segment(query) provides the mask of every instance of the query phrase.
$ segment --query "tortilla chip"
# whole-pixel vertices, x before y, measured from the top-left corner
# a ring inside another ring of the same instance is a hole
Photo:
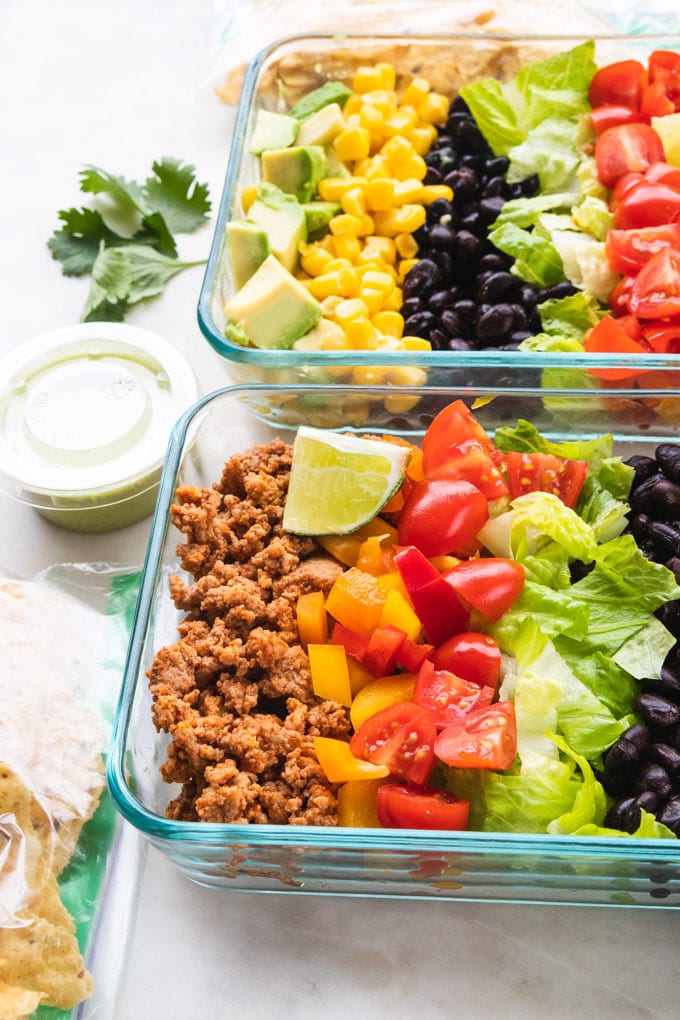
[[[30,1015],[38,1006],[44,997],[39,993],[1,983],[0,984],[0,1020],[19,1020]]]

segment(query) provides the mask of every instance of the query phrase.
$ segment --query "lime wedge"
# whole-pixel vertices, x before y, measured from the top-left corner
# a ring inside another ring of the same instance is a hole
[[[289,487],[283,518],[283,530],[300,535],[345,534],[354,531],[376,516],[402,484],[410,455],[409,449],[392,443],[360,438],[350,434],[334,433],[308,427],[300,427],[295,439]]]

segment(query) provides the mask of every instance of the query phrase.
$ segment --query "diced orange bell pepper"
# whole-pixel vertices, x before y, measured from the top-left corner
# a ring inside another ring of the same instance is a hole
[[[381,677],[392,673],[396,667],[398,653],[406,638],[405,631],[391,625],[378,625],[369,638],[368,646],[363,664],[376,677]]]
[[[385,573],[389,572],[389,567],[386,562],[385,553],[382,547],[382,543],[384,536],[369,536],[361,544],[356,564],[357,568],[365,571],[375,577],[377,577]]]
[[[384,778],[389,774],[389,769],[385,766],[377,765],[355,757],[350,750],[347,742],[338,739],[316,736],[314,740],[314,749],[320,765],[330,782],[337,783],[342,783],[354,780],[372,780]]]
[[[310,644],[307,649],[314,692],[318,697],[338,702],[342,705],[347,706],[351,705],[352,698],[345,650],[341,645],[325,644]]]
[[[348,656],[347,660],[352,698],[356,697],[360,690],[375,679],[371,673],[357,661]]]
[[[388,595],[390,590],[395,589],[400,592],[410,606],[411,601],[399,570],[393,570],[388,573],[380,575],[377,579],[378,585]]]
[[[366,720],[377,712],[394,704],[406,701],[412,701],[415,689],[416,677],[414,673],[405,673],[392,676],[381,677],[368,684],[355,696],[350,709],[350,718],[355,731]]]
[[[296,620],[301,643],[305,647],[310,644],[326,644],[328,640],[328,621],[325,606],[325,597],[321,591],[299,595],[296,607]]]
[[[386,599],[386,593],[380,589],[375,578],[370,574],[352,567],[337,578],[327,598],[326,609],[335,619],[351,630],[366,636],[370,636],[378,623],[382,606]]]
[[[382,783],[383,779],[373,780],[351,781],[344,784],[338,791],[338,826],[345,827],[380,828],[376,807],[377,790]]]
[[[378,625],[382,627],[391,625],[405,632],[407,637],[412,641],[417,640],[421,633],[422,629],[421,623],[411,604],[398,589],[394,588],[387,592],[386,600],[382,608]]]
[[[381,518],[377,517],[350,534],[342,535],[320,536],[317,540],[327,552],[340,562],[348,566],[356,566],[362,543],[367,539],[373,536],[386,536],[383,540],[382,545],[383,551],[395,544],[397,540],[397,530]]]

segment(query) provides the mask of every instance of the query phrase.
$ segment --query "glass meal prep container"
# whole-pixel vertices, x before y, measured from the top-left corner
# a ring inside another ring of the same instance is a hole
[[[499,426],[528,418],[551,440],[589,439],[611,431],[617,454],[652,453],[660,442],[677,439],[680,404],[680,377],[673,391],[619,389],[605,396],[596,390],[549,391],[518,386],[390,388],[253,385],[224,388],[201,399],[178,421],[171,438],[147,553],[114,730],[107,777],[119,811],[149,840],[195,882],[217,889],[461,900],[672,907],[680,905],[680,841],[671,840],[376,829],[202,823],[170,820],[164,814],[178,788],[163,782],[159,770],[169,738],[154,730],[146,672],[159,648],[177,641],[177,625],[182,617],[169,598],[169,576],[180,572],[175,550],[181,536],[170,522],[170,509],[178,483],[210,488],[220,478],[226,458],[279,436],[291,443],[300,423],[342,427],[358,433],[393,433],[418,443],[435,413],[455,399],[463,398],[490,435]],[[664,417],[647,415],[649,401],[664,401]],[[397,413],[393,401],[403,401]]]
[[[417,74],[429,79],[433,89],[452,99],[464,83],[492,76],[505,80],[513,78],[524,64],[547,57],[594,38],[598,65],[633,57],[644,62],[654,49],[680,49],[679,35],[660,36],[521,36],[467,33],[447,36],[329,36],[315,35],[291,37],[266,47],[249,65],[240,97],[226,173],[211,249],[198,304],[198,324],[211,346],[228,361],[230,374],[235,382],[386,384],[406,384],[402,368],[414,369],[413,380],[422,385],[456,385],[465,371],[471,377],[501,365],[509,378],[526,384],[542,368],[542,354],[529,351],[324,350],[266,349],[242,345],[227,337],[224,304],[236,294],[233,267],[225,235],[228,222],[244,218],[243,191],[260,182],[260,158],[249,151],[258,110],[285,112],[302,96],[327,81],[340,81],[350,86],[357,67],[386,60],[395,66],[398,91]],[[564,362],[552,354],[554,368],[586,369],[593,365],[593,354],[570,353]],[[642,355],[654,368],[662,367],[660,354]],[[671,366],[680,367],[680,355],[669,355]],[[561,384],[570,386],[570,376],[565,372]]]

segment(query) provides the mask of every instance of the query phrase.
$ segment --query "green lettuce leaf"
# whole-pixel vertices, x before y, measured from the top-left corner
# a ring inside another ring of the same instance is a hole
[[[507,222],[489,232],[489,240],[494,246],[515,259],[511,270],[524,280],[542,287],[552,285],[566,279],[561,258],[551,240],[533,231],[529,231],[519,227],[513,223]]]
[[[541,320],[542,328],[544,332],[554,337],[571,338],[581,341],[585,332],[597,324],[604,313],[602,309],[589,292],[581,291],[576,294],[557,299],[550,299],[537,305]],[[578,348],[570,347],[566,349],[580,349],[580,342]]]
[[[494,439],[496,445],[504,452],[515,451],[523,453],[539,452],[571,459],[586,460],[591,471],[597,471],[606,460],[611,458],[613,453],[613,438],[610,433],[588,440],[553,441],[543,436],[533,424],[520,418],[515,426],[501,426],[495,430]]]
[[[564,755],[573,760],[580,770],[583,777],[583,783],[577,792],[571,809],[558,817],[548,825],[548,831],[552,834],[564,835],[573,834],[582,827],[589,824],[601,825],[607,810],[607,799],[604,789],[596,779],[588,761],[574,750],[568,742],[553,734],[555,742]]]

